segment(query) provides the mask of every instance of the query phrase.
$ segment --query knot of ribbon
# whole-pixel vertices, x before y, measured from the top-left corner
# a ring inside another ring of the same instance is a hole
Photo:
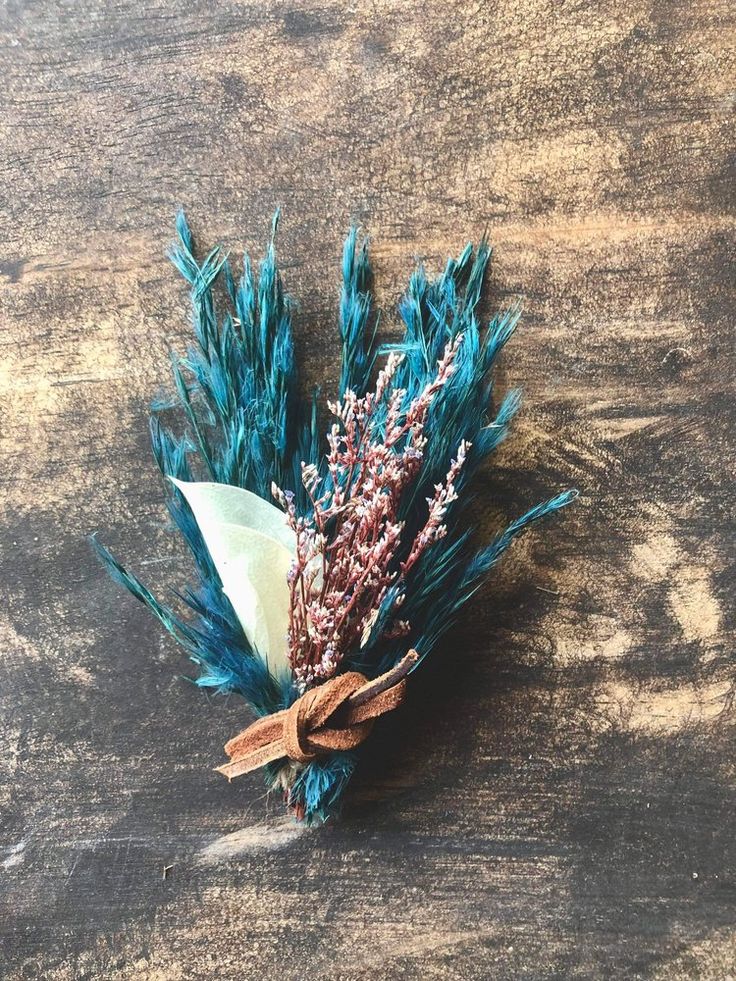
[[[348,672],[336,676],[319,686],[308,690],[288,708],[259,719],[227,743],[224,748],[231,761],[216,769],[230,779],[285,757],[301,765],[332,751],[352,749],[362,743],[372,729],[375,718],[397,708],[405,698],[406,676],[418,659],[418,652],[411,650],[390,670],[370,682],[359,672]]]

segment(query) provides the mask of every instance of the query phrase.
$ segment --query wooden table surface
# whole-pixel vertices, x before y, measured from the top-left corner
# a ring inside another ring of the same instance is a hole
[[[731,0],[365,2],[10,0],[2,5],[2,251],[0,729],[0,976],[6,979],[266,979],[725,978],[736,973],[736,769],[734,763],[734,406],[736,15]],[[185,206],[201,245],[260,248],[276,204],[284,209],[279,244],[289,290],[299,298],[295,327],[307,379],[332,386],[337,374],[335,331],[341,239],[353,219],[371,234],[386,336],[397,330],[394,304],[416,259],[434,269],[487,227],[495,247],[491,300],[527,299],[523,327],[504,355],[499,385],[524,385],[527,408],[481,483],[485,531],[543,496],[574,485],[583,491],[579,504],[517,545],[441,651],[396,724],[398,750],[379,734],[338,823],[311,831],[292,825],[255,773],[229,785],[211,768],[222,761],[222,743],[248,720],[241,703],[206,695],[180,679],[188,663],[142,608],[112,583],[92,558],[86,537],[94,531],[153,585],[186,582],[182,551],[169,533],[147,438],[147,405],[169,383],[168,351],[188,341],[186,292],[164,256],[177,206]]]

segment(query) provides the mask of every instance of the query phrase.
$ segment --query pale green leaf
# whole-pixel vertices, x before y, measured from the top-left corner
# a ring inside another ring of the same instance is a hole
[[[184,482],[171,478],[190,506],[228,597],[249,641],[274,675],[290,670],[286,654],[289,613],[289,592],[287,576],[295,554],[295,535],[287,525],[285,513],[258,496],[243,489],[224,484]]]

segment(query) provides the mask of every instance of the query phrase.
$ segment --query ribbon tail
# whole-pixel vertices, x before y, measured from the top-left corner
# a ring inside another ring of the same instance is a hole
[[[286,757],[286,752],[282,738],[234,757],[227,763],[215,768],[217,772],[221,773],[229,780],[257,769],[271,762]]]
[[[283,722],[287,712],[283,710],[257,720],[244,730],[229,740],[224,747],[226,754],[232,759],[241,757],[268,744],[276,741],[281,737],[283,730]]]

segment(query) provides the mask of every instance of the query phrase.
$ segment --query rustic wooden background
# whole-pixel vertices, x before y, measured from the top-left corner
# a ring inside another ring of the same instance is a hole
[[[2,251],[0,729],[0,976],[9,979],[249,979],[724,978],[736,973],[734,678],[734,121],[736,114],[736,16],[731,0],[546,0],[346,3],[89,0],[7,0],[2,6]],[[210,769],[246,716],[238,702],[208,697],[179,679],[188,664],[143,609],[112,584],[91,557],[85,536],[94,531],[153,584],[184,581],[180,550],[168,532],[147,440],[147,404],[168,382],[168,351],[188,338],[184,290],[164,256],[178,205],[185,205],[202,245],[259,248],[276,204],[284,208],[280,247],[290,290],[301,300],[295,327],[309,380],[333,381],[340,239],[353,218],[371,234],[386,332],[396,329],[391,309],[416,258],[433,268],[488,227],[495,247],[492,300],[526,296],[525,324],[503,359],[500,383],[524,385],[527,409],[485,480],[486,528],[548,493],[576,484],[582,501],[515,548],[393,725],[399,751],[379,736],[338,824],[299,831],[264,794],[259,774],[229,785]]]

